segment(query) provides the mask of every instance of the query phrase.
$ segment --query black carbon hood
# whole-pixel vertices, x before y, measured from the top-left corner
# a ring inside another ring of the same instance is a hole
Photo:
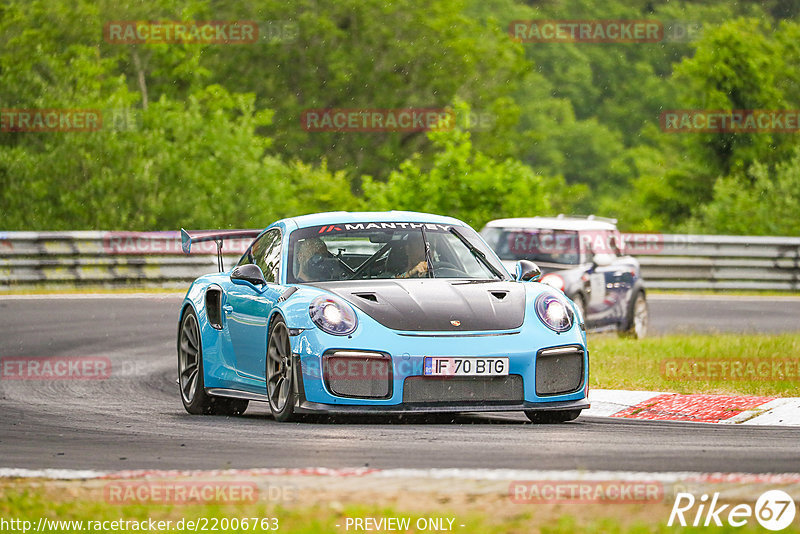
[[[309,284],[333,293],[349,302],[389,329],[408,331],[448,331],[457,332],[516,329],[523,325],[525,310],[525,289],[522,283],[503,281],[484,281],[421,279],[417,280],[381,280],[326,282]]]

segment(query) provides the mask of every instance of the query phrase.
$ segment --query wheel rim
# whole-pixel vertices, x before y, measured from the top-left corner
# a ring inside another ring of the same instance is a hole
[[[196,320],[193,314],[188,313],[184,319],[181,330],[179,353],[179,381],[182,397],[185,403],[191,404],[195,397],[199,378],[200,342],[199,328]]]
[[[285,408],[291,392],[292,370],[292,361],[287,327],[282,322],[275,325],[270,336],[267,354],[267,392],[272,409],[277,412],[282,412]]]
[[[634,330],[637,337],[644,337],[647,331],[648,317],[648,311],[646,302],[643,297],[639,296],[637,299],[634,314]]]

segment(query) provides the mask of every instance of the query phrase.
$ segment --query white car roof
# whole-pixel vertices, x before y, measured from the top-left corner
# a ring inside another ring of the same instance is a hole
[[[608,220],[595,219],[591,216],[586,218],[570,217],[540,217],[515,218],[509,218],[494,220],[487,223],[486,228],[540,229],[567,230],[575,231],[590,230],[616,230],[616,225]]]

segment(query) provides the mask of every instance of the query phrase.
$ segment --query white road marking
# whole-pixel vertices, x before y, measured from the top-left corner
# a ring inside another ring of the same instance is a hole
[[[800,301],[800,296],[792,295],[735,295],[713,294],[686,294],[684,293],[676,294],[648,293],[647,299],[653,301],[696,301],[700,300],[725,301],[761,301],[765,302],[786,301]]]
[[[0,468],[0,478],[42,478],[60,480],[89,479],[94,479],[102,477],[105,473],[100,471],[84,470],[58,469],[35,469],[13,468]]]
[[[62,480],[92,479],[201,477],[264,476],[308,476],[415,479],[448,479],[494,481],[533,480],[566,481],[652,481],[665,483],[688,482],[705,482],[787,484],[800,484],[800,473],[771,473],[765,474],[680,471],[676,472],[554,470],[463,468],[398,469],[374,469],[366,468],[350,469],[306,468],[302,469],[282,468],[216,470],[154,470],[107,472],[85,470],[0,468],[0,478],[44,478]]]
[[[0,300],[81,300],[104,299],[146,299],[151,300],[174,299],[180,299],[184,297],[186,293],[182,292],[180,293],[104,293],[72,294],[66,293],[62,294],[58,293],[54,294],[0,294]]]

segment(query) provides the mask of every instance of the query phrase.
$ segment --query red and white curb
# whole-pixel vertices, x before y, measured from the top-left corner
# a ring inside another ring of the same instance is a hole
[[[800,398],[781,398],[765,396],[745,396],[694,394],[596,389],[590,390],[589,398],[592,407],[582,413],[587,416],[648,420],[757,425],[800,426]]]

